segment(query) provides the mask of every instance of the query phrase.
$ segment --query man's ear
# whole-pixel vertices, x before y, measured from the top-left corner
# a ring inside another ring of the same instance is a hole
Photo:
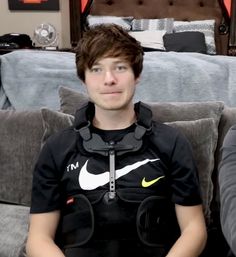
[[[137,85],[140,81],[140,76],[138,76],[135,80],[135,84]]]

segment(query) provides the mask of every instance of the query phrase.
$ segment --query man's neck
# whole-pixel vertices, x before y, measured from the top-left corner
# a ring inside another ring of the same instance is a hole
[[[136,120],[136,116],[135,114],[134,107],[133,106],[123,110],[102,110],[95,108],[95,115],[93,121],[93,125],[98,128],[100,129],[107,130],[114,130],[123,129],[128,127],[133,124]]]

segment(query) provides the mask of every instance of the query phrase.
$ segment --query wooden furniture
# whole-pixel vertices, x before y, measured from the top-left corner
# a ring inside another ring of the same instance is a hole
[[[236,56],[236,0],[231,0],[231,21],[230,25],[229,40],[229,47],[228,51],[229,55],[231,55]]]
[[[81,37],[81,30],[82,26],[81,21],[81,11],[80,13],[81,7],[81,0],[69,0],[70,12],[70,28],[71,46],[74,48]]]

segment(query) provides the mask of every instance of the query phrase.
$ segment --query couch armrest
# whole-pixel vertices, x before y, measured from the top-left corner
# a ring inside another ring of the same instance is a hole
[[[0,233],[0,256],[3,257],[9,256],[20,257],[25,257],[25,243],[27,238],[28,228],[29,211],[29,207],[18,205],[4,203],[0,203],[0,211],[1,215],[0,222],[1,226]]]

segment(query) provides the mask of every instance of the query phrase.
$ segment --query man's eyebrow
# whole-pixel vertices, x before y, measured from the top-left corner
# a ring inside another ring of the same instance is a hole
[[[92,66],[96,65],[100,65],[99,61],[97,61],[93,63]]]
[[[129,63],[127,61],[123,60],[118,60],[113,63]]]
[[[120,60],[116,60],[111,63],[117,64],[122,63],[128,64],[129,63],[125,60],[119,59]],[[96,65],[102,65],[102,62],[101,64],[99,59],[98,61],[95,61],[92,65],[92,67]]]

